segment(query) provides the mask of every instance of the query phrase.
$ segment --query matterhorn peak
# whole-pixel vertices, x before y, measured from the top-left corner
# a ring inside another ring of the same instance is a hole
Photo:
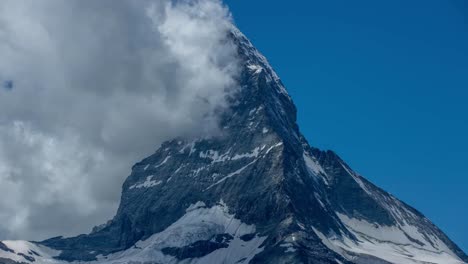
[[[69,238],[57,237],[40,242],[6,241],[0,242],[0,263],[65,263],[73,261],[95,263],[309,263],[359,264],[370,263],[418,264],[422,263],[459,264],[466,263],[468,258],[444,233],[419,212],[373,184],[354,171],[332,151],[323,151],[309,145],[296,123],[296,108],[280,79],[266,59],[238,29],[233,26],[230,36],[237,48],[242,70],[238,79],[240,89],[229,100],[230,104],[219,120],[222,136],[192,139],[179,138],[166,142],[153,154],[134,165],[131,173],[123,185],[119,209],[113,219],[88,234]]]

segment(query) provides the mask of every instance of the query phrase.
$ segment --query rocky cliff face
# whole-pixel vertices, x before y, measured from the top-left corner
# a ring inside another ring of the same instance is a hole
[[[300,132],[296,122],[296,109],[280,80],[266,60],[238,30],[233,29],[230,36],[237,46],[243,69],[239,81],[241,89],[230,99],[230,108],[222,114],[220,122],[221,132],[219,136],[199,139],[175,139],[165,143],[152,155],[133,166],[132,172],[123,185],[121,202],[116,216],[106,224],[97,227],[89,234],[71,238],[54,238],[38,243],[6,241],[0,244],[0,263],[87,261],[99,263],[339,263],[465,263],[468,258],[448,237],[419,212],[374,185],[356,173],[333,152],[319,150],[310,146]]]

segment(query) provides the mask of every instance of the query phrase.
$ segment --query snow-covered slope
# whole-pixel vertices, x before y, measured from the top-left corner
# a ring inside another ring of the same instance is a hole
[[[98,264],[139,262],[144,263],[151,261],[155,263],[181,263],[174,255],[183,256],[183,263],[227,263],[248,263],[257,254],[263,250],[262,244],[266,237],[259,237],[256,233],[255,226],[243,223],[228,212],[227,206],[222,201],[209,209],[202,201],[188,207],[185,214],[179,219],[161,232],[155,234],[145,240],[137,242],[134,246],[126,250],[105,256],[99,255],[96,260],[89,262]],[[53,258],[60,255],[60,251],[54,250],[39,244],[23,241],[3,241],[3,247],[0,245],[0,264],[4,258],[17,262],[46,263],[68,263]]]
[[[296,122],[296,109],[279,78],[265,59],[238,29],[233,29],[229,36],[237,46],[243,70],[239,79],[241,90],[230,99],[230,108],[221,116],[222,135],[212,138],[185,139],[179,138],[165,143],[152,155],[133,166],[132,172],[123,185],[120,207],[114,218],[104,225],[97,227],[89,234],[68,238],[59,237],[36,243],[20,241],[3,241],[0,245],[0,263],[65,263],[71,261],[91,263],[315,263],[359,264],[372,263],[418,264],[422,263],[459,264],[468,262],[468,258],[446,235],[419,212],[371,183],[356,173],[333,152],[319,150],[310,146],[300,132]]]

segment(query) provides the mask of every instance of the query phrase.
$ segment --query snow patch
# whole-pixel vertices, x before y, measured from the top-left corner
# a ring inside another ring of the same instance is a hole
[[[191,211],[206,207],[206,204],[204,202],[200,201],[196,202],[195,204],[191,204],[186,210],[187,213]]]
[[[381,226],[367,222],[367,221],[350,218],[345,215],[337,213],[338,216],[347,228],[358,240],[354,240],[345,235],[341,236],[334,235],[328,236],[313,228],[314,231],[321,240],[323,244],[336,253],[351,261],[355,260],[361,255],[367,255],[382,259],[391,263],[406,264],[419,264],[423,263],[442,264],[464,264],[451,250],[441,250],[431,247],[429,243],[421,246],[416,245],[405,235],[403,230],[396,226]],[[409,234],[413,239],[417,239],[424,242],[422,234],[418,233]]]
[[[325,175],[326,174],[324,170],[315,158],[311,157],[307,154],[304,151],[303,156],[304,160],[306,164],[306,165],[309,169],[311,171],[316,175],[323,174]]]
[[[17,262],[28,263],[35,263],[39,264],[46,263],[61,263],[63,262],[53,259],[53,258],[59,255],[61,251],[51,249],[41,245],[26,241],[16,241],[6,240],[1,242],[15,252],[8,252],[0,249],[0,258],[10,259]],[[30,257],[34,258],[34,261],[29,260],[20,254]]]
[[[207,208],[204,202],[200,201],[191,205],[186,209],[186,213],[178,220],[161,232],[153,235],[146,240],[137,242],[135,246],[124,251],[115,253],[105,257],[101,256],[97,263],[125,263],[136,262],[167,263],[192,263],[196,264],[213,263],[224,263],[228,264],[241,263],[240,261],[244,259],[244,263],[248,263],[254,256],[263,251],[262,244],[267,237],[255,236],[251,241],[243,241],[240,237],[247,234],[252,234],[256,232],[255,225],[248,225],[235,218],[235,216],[229,213],[227,205],[221,202],[211,208]],[[198,241],[209,240],[214,236],[220,234],[228,234],[233,237],[227,248],[220,248],[203,257],[179,261],[173,257],[162,253],[162,248],[173,247],[184,247]]]
[[[196,150],[195,145],[197,141],[193,141],[189,143],[185,145],[185,146],[180,149],[179,153],[184,154],[186,150],[186,149],[190,148],[189,155],[189,156],[193,154]]]
[[[322,179],[327,186],[329,184],[326,172],[324,170],[322,167],[314,157],[310,157],[305,151],[303,154],[303,158],[309,173],[317,178]]]
[[[258,108],[253,108],[253,109],[249,111],[249,116],[252,116],[255,112],[256,114],[257,109]]]
[[[167,156],[162,162],[157,165],[156,164],[154,168],[158,168],[164,165],[171,157],[172,156]]]
[[[239,174],[243,171],[248,167],[256,162],[258,160],[254,160],[243,167],[239,169],[234,172],[231,173],[219,180],[215,183],[214,183],[205,189],[204,191],[208,190],[217,185],[234,176]]]
[[[226,161],[230,159],[229,155],[230,151],[230,148],[227,152],[221,155],[220,155],[218,151],[213,150],[209,150],[205,152],[200,152],[199,157],[200,155],[200,158],[210,159],[212,160],[211,164],[215,163],[222,162]]]
[[[273,149],[277,147],[284,145],[282,144],[284,143],[280,142],[276,144],[267,149],[266,153],[264,154],[266,155]]]
[[[194,170],[192,170],[193,177],[199,176],[197,175],[202,171],[206,169],[206,166],[203,166]]]
[[[230,149],[223,154],[220,155],[218,151],[214,150],[209,150],[200,152],[199,156],[202,158],[206,159],[210,159],[212,164],[216,163],[229,161],[233,161],[245,158],[257,158],[260,154],[262,150],[267,146],[263,145],[262,147],[258,147],[254,148],[251,152],[236,154],[234,156],[230,156],[231,149]]]
[[[232,160],[236,160],[244,158],[257,158],[260,152],[260,147],[256,147],[252,152],[240,154],[237,154],[230,159]]]
[[[184,215],[171,225],[161,232],[153,235],[146,240],[137,242],[134,247],[105,256],[99,255],[97,261],[79,263],[100,264],[149,263],[165,263],[176,264],[189,263],[193,264],[224,263],[228,264],[241,263],[249,263],[255,255],[263,251],[262,244],[266,238],[257,235],[249,241],[242,240],[240,236],[257,233],[255,225],[249,225],[242,222],[229,212],[227,205],[223,201],[208,209],[204,202],[200,201],[189,206]],[[70,264],[53,258],[61,252],[39,245],[24,241],[2,241],[7,247],[15,251],[14,253],[0,250],[0,258],[4,258],[19,262],[39,264]],[[226,248],[220,248],[200,258],[187,259],[179,261],[175,257],[163,254],[162,249],[169,247],[184,247],[198,241],[209,240],[218,234],[228,234],[233,237]],[[35,258],[34,263],[15,253],[22,253]],[[40,256],[33,255],[32,251],[37,252]]]
[[[281,246],[279,247],[283,247],[286,248],[284,252],[287,253],[292,253],[297,251],[297,250],[292,243],[283,243],[279,245]]]
[[[247,68],[253,72],[253,73],[258,74],[263,70],[263,67],[259,66],[261,65],[256,65],[252,64],[251,65],[247,65]]]
[[[149,188],[160,185],[162,182],[161,180],[155,181],[157,180],[152,180],[154,176],[155,175],[150,175],[152,176],[148,176],[144,182],[139,184],[135,184],[129,187],[129,189],[132,189],[137,188],[135,189],[144,188]]]

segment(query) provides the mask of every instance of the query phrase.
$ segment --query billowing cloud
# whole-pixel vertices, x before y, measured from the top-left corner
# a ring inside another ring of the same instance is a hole
[[[197,136],[217,133],[217,111],[225,105],[225,97],[236,88],[235,78],[237,70],[235,46],[225,37],[231,25],[230,12],[217,0],[157,0],[153,1],[109,0],[49,0],[43,1],[5,0],[0,3],[0,132],[0,239],[41,239],[56,235],[72,235],[89,231],[93,225],[103,223],[114,214],[119,201],[122,182],[129,173],[132,164],[155,151],[160,143],[175,136]]]

